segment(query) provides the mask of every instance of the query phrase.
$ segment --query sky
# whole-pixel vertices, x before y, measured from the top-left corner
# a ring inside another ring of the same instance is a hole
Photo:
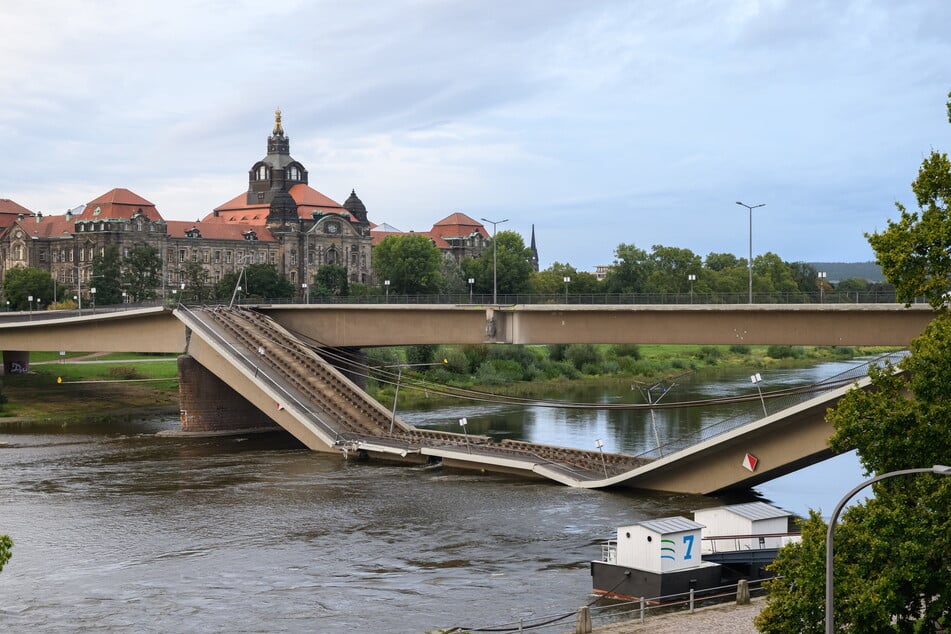
[[[119,186],[154,202],[165,219],[196,220],[247,189],[249,167],[264,156],[276,108],[281,108],[292,156],[308,169],[310,185],[340,203],[355,189],[373,222],[421,232],[456,211],[520,233],[528,244],[534,226],[542,269],[560,261],[585,272],[613,261],[617,245],[686,247],[702,257],[712,252],[748,256],[772,251],[788,262],[873,261],[865,233],[883,230],[897,216],[895,201],[915,208],[910,188],[922,159],[932,151],[951,151],[946,101],[951,85],[951,4],[945,0],[622,0],[330,1],[192,0],[49,0],[0,3],[0,151],[0,195],[35,211],[60,214]],[[765,206],[750,212],[736,203]]]

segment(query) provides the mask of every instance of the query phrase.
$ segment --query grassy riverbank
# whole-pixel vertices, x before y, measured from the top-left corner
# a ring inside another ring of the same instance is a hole
[[[640,346],[589,346],[583,349],[548,346],[444,346],[422,351],[416,347],[369,350],[370,365],[382,366],[416,362],[421,353],[440,358],[437,366],[425,368],[427,372],[414,372],[415,368],[404,369],[399,397],[400,409],[413,408],[424,402],[431,406],[449,398],[410,386],[418,380],[502,394],[531,397],[562,387],[615,382],[622,386],[634,381],[651,382],[686,371],[714,367],[735,367],[761,371],[771,368],[807,367],[821,362],[879,353],[885,349],[816,347],[644,345]],[[31,354],[30,374],[3,377],[0,423],[24,420],[66,424],[72,422],[133,417],[152,412],[175,413],[178,408],[177,363],[175,357],[137,354],[80,355],[39,352]],[[394,403],[395,375],[391,381],[368,380],[368,393],[389,408]]]

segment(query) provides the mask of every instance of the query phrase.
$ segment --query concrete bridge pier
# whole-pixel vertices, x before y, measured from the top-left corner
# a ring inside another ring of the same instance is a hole
[[[283,430],[279,425],[228,385],[202,366],[188,354],[178,357],[180,412],[182,432],[207,433],[220,433],[254,431],[272,431]]]
[[[26,374],[29,370],[30,351],[3,350],[3,374],[7,376],[15,374]]]

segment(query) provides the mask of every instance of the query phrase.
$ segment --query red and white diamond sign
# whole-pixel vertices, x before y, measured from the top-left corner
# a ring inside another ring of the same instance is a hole
[[[742,466],[751,472],[755,471],[759,461],[759,459],[750,453],[746,453],[742,463]]]

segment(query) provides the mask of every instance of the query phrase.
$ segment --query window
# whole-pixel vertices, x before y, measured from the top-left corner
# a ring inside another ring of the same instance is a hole
[[[19,244],[15,244],[13,248],[14,258],[16,260],[23,260],[23,245]]]
[[[216,250],[214,251],[213,262],[215,264],[219,264],[221,260],[221,252],[220,250]]]
[[[209,250],[205,249],[202,254],[202,258],[204,263],[209,263],[210,259],[210,255]]]
[[[186,250],[184,249],[180,249],[179,252],[179,257],[178,259],[180,263],[186,261]]]
[[[257,180],[264,181],[262,180],[267,180],[267,166],[263,164],[258,167],[257,176]]]
[[[290,266],[296,266],[297,264],[297,254],[296,249],[292,249],[290,255]]]
[[[300,176],[299,170],[296,165],[291,165],[289,168],[289,180],[299,180]]]
[[[233,252],[230,250],[228,250],[225,255],[225,263],[227,264],[231,264],[232,260]]]

